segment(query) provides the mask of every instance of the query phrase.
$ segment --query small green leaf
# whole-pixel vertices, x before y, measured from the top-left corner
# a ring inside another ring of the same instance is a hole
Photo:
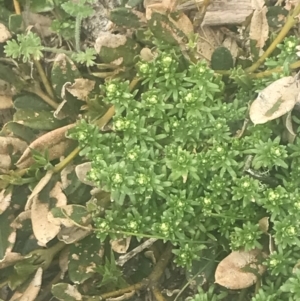
[[[60,283],[53,285],[51,291],[54,297],[59,300],[64,301],[79,301],[83,300],[81,295],[76,288],[76,287],[66,283]]]
[[[15,244],[14,243],[9,241],[9,237],[14,231],[14,230],[10,225],[14,218],[12,209],[7,209],[7,210],[3,212],[0,216],[0,260],[2,260],[5,256],[5,254],[8,248],[13,248],[11,247]]]
[[[23,19],[22,15],[12,14],[10,14],[9,19],[9,26],[8,26],[10,31],[14,33],[17,33],[21,31],[22,29],[23,23]]]
[[[46,103],[41,98],[34,94],[28,93],[29,94],[17,95],[14,99],[14,106],[17,110],[21,109],[25,109],[29,108],[35,111],[40,111],[45,110],[49,111],[52,110],[52,107]]]
[[[1,132],[0,131],[0,135],[8,135],[9,133],[13,133],[14,136],[21,139],[25,141],[29,144],[36,139],[36,134],[28,127],[23,125],[16,122],[7,122],[9,123],[5,124]]]
[[[97,265],[101,264],[101,244],[100,240],[95,235],[91,235],[76,243],[70,246],[69,259],[68,271],[69,275],[71,281],[75,283],[82,283],[86,280],[90,278],[95,272],[94,270]]]
[[[57,128],[62,127],[67,124],[65,120],[59,120],[54,117],[52,112],[47,111],[43,111],[37,112],[35,110],[29,109],[24,110],[22,109],[23,110],[18,110],[14,115],[14,121],[23,124],[28,127],[33,129],[42,130],[53,130]]]
[[[62,206],[54,208],[52,208],[51,212],[54,218],[63,219],[69,219],[69,221],[72,225],[72,221],[74,221],[74,224],[78,224],[84,226],[88,225],[91,219],[91,217],[87,210],[85,206],[77,205],[65,205],[67,206]]]
[[[231,54],[229,50],[225,47],[219,47],[217,48],[216,48],[212,55],[211,62],[211,68],[214,70],[229,70],[229,69],[233,68],[233,59]]]
[[[138,28],[142,26],[142,25],[145,21],[143,22],[141,13],[136,11],[131,8],[120,7],[115,9],[110,12],[110,20],[114,23],[119,26],[123,26],[131,28]]]
[[[30,11],[35,13],[48,12],[54,9],[54,1],[52,0],[30,0],[30,5],[29,3],[30,9]]]
[[[268,10],[266,15],[269,26],[277,28],[285,24],[285,18],[283,18],[284,15],[286,17],[288,14],[288,9],[287,11],[284,7],[278,6],[270,6],[269,5]]]

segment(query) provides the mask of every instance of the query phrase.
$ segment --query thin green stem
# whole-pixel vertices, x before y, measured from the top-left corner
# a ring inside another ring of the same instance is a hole
[[[80,34],[81,28],[82,18],[81,16],[77,16],[76,18],[75,29],[75,43],[76,51],[79,52],[80,50]]]
[[[50,97],[52,98],[50,99],[54,99],[55,97],[50,83],[39,60],[32,59],[36,67],[40,77],[45,89]]]
[[[47,47],[43,47],[43,49],[42,50],[46,52],[57,53],[61,53],[65,54],[69,56],[70,56],[74,53],[71,51],[62,49]]]
[[[253,73],[248,76],[251,78],[256,78],[254,79],[263,78],[270,76],[275,73],[280,73],[283,69],[283,67],[277,67],[275,68],[261,72],[257,73]],[[291,70],[298,69],[300,66],[300,60],[289,65],[289,67]]]
[[[265,59],[269,57],[271,53],[275,50],[278,44],[282,42],[282,41],[286,36],[292,27],[298,22],[297,17],[299,15],[300,11],[300,4],[298,4],[293,11],[287,18],[287,20],[285,24],[278,35],[268,48],[258,60],[250,67],[245,70],[249,72],[249,73],[253,72],[258,69],[261,64],[265,61]]]

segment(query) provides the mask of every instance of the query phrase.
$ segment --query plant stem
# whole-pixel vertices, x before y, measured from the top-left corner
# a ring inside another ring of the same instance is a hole
[[[82,20],[82,17],[78,16],[76,17],[75,30],[75,43],[76,51],[79,52],[80,50],[80,32]]]
[[[16,14],[19,15],[21,14],[21,10],[19,2],[17,0],[13,0],[14,9]]]
[[[250,74],[250,78],[256,78],[254,79],[260,78],[264,78],[270,76],[274,73],[278,73],[282,71],[283,69],[283,67],[277,67],[270,70],[267,70],[262,72]],[[294,69],[296,69],[300,67],[300,60],[289,65],[289,68],[293,70]]]
[[[63,169],[79,154],[80,150],[79,146],[78,148],[77,146],[70,154],[54,167],[53,172],[56,173],[60,172]]]
[[[54,48],[47,47],[43,47],[43,49],[42,50],[46,52],[56,53],[60,54],[59,53],[67,54],[66,55],[70,56],[74,53],[71,51],[62,49]]]
[[[40,97],[53,108],[56,109],[58,108],[58,104],[50,97],[42,91],[40,87],[35,85],[36,86],[30,87],[24,90],[34,93]]]
[[[282,71],[283,69],[284,68],[280,66],[272,69],[257,73],[251,73],[250,72],[249,77],[255,79],[260,78],[264,78],[270,76],[274,73],[278,73]],[[214,72],[221,75],[225,75],[230,76],[231,72],[230,70],[215,70]],[[296,69],[300,68],[300,60],[297,61],[289,65],[289,68],[293,70]]]
[[[55,97],[55,96],[52,89],[50,84],[43,69],[41,64],[39,60],[32,59],[35,65],[40,76],[42,82],[49,96],[54,99]]]
[[[92,296],[86,300],[88,301],[97,300],[101,300],[116,297],[122,296],[126,293],[134,291],[139,291],[143,289],[149,288],[154,289],[158,284],[159,280],[161,277],[166,267],[169,263],[173,255],[172,252],[172,245],[169,243],[167,243],[166,247],[153,270],[149,276],[149,277],[142,280],[138,283],[125,288],[124,288],[111,292],[100,295],[97,299],[93,296]]]
[[[285,24],[278,35],[268,48],[258,60],[250,67],[245,70],[248,72],[253,72],[259,68],[259,67],[270,54],[275,50],[277,46],[286,36],[291,28],[297,23],[297,19],[296,18],[298,14],[299,16],[300,10],[300,4],[298,4],[294,9],[292,13],[287,17],[287,20]]]

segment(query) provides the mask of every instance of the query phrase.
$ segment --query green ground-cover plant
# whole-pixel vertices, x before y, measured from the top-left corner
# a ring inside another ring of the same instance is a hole
[[[231,98],[232,86],[225,84],[205,63],[189,64],[181,54],[173,48],[164,48],[152,62],[138,62],[137,71],[142,83],[134,91],[130,91],[129,82],[109,81],[102,87],[105,94],[103,101],[114,105],[115,109],[111,131],[107,133],[100,132],[97,127],[83,118],[69,136],[78,140],[82,155],[93,163],[87,178],[100,188],[111,193],[112,202],[103,218],[94,213],[95,228],[100,239],[130,235],[141,237],[155,237],[171,241],[174,246],[175,262],[181,266],[189,268],[194,260],[200,259],[202,249],[247,250],[263,247],[269,239],[261,230],[257,222],[266,215],[272,223],[271,231],[277,249],[263,262],[268,268],[268,277],[276,280],[277,285],[274,289],[274,298],[284,298],[286,283],[295,283],[291,270],[298,260],[300,243],[297,233],[298,225],[297,217],[299,213],[298,190],[299,181],[297,163],[299,139],[293,144],[285,143],[280,136],[285,127],[277,120],[263,125],[248,125],[242,136],[236,134],[242,128],[247,112],[248,103],[263,86],[285,74],[277,73],[264,80],[253,80],[251,90],[246,90],[241,86]],[[293,54],[298,41],[292,37],[281,46],[282,52],[273,59],[272,68],[283,64],[282,57],[289,65],[297,59],[295,55],[287,56],[284,52]],[[293,292],[290,298],[297,299]],[[257,296],[252,300],[263,300]]]
[[[61,1],[61,7],[68,16],[61,24],[73,17],[69,25],[74,29],[74,47],[69,50],[48,48],[34,32],[18,34],[3,47],[5,55],[24,64],[42,59],[46,50],[66,55],[53,63],[50,82],[43,82],[48,98],[43,98],[50,106],[41,103],[32,96],[23,98],[17,94],[14,104],[16,111],[13,122],[6,124],[1,133],[1,139],[8,133],[7,139],[18,137],[27,142],[29,147],[17,144],[21,150],[10,150],[13,166],[1,176],[0,183],[5,206],[1,207],[0,228],[3,244],[0,248],[1,286],[7,286],[12,290],[26,287],[28,278],[41,268],[46,271],[44,278],[49,279],[58,268],[57,260],[51,261],[58,253],[68,264],[68,275],[63,282],[53,286],[52,295],[61,300],[69,298],[72,291],[78,300],[92,300],[119,296],[137,290],[156,287],[164,269],[159,261],[152,275],[147,269],[153,264],[139,258],[143,267],[147,266],[145,274],[135,273],[135,280],[121,272],[110,249],[109,239],[133,237],[132,248],[142,243],[145,238],[158,239],[167,246],[162,256],[162,263],[168,264],[173,251],[175,265],[169,265],[172,272],[175,266],[185,271],[188,281],[197,279],[198,292],[192,300],[249,300],[253,301],[274,300],[290,301],[299,299],[299,274],[298,267],[300,243],[298,232],[300,204],[299,199],[299,113],[296,109],[286,117],[255,125],[249,121],[249,105],[268,85],[285,76],[296,75],[291,71],[299,66],[297,51],[298,38],[290,35],[278,47],[276,54],[267,59],[259,72],[253,73],[265,59],[245,70],[239,64],[232,70],[214,71],[206,62],[196,59],[195,36],[189,40],[164,14],[149,22],[150,31],[143,22],[142,28],[153,40],[147,42],[152,59],[144,60],[142,55],[134,55],[128,73],[124,72],[126,80],[116,72],[104,81],[94,81],[91,93],[69,89],[76,80],[87,85],[96,73],[86,74],[88,67],[92,70],[101,59],[93,49],[80,46],[80,25],[83,18],[92,15],[91,0],[81,0],[76,2]],[[226,287],[214,284],[213,274],[218,263],[234,250],[252,251],[261,250],[259,260],[266,268],[262,276],[256,270],[257,286],[234,293]],[[158,39],[154,40],[155,31],[173,25],[174,32],[162,34],[172,45]],[[59,101],[68,103],[62,110],[66,117],[61,120],[53,116],[53,109],[57,109]],[[91,166],[86,177],[80,178],[74,168],[90,162]],[[20,255],[14,268],[14,262],[8,262],[5,253],[12,251]],[[48,232],[39,223],[36,207],[43,212]],[[266,113],[271,117],[283,103],[281,99]],[[115,17],[132,11],[127,7],[115,12]],[[34,107],[28,119],[25,103]],[[77,235],[74,241],[68,239],[72,229]],[[15,244],[8,236],[13,233],[18,236]],[[296,20],[292,17],[285,28],[290,28]],[[23,152],[28,156],[18,161],[19,153]],[[57,273],[52,282],[60,281],[61,275]],[[140,27],[139,19],[129,28]],[[25,75],[21,82],[33,83]],[[63,151],[55,149],[56,144],[62,146]],[[78,147],[72,150],[74,139]],[[106,259],[101,257],[105,247]],[[146,280],[129,286],[142,278]],[[286,29],[278,37],[288,34]],[[205,282],[208,289],[200,288]],[[185,299],[179,294],[175,299]],[[261,224],[269,219],[269,225]],[[59,34],[60,25],[56,23]],[[48,102],[50,96],[55,100]]]

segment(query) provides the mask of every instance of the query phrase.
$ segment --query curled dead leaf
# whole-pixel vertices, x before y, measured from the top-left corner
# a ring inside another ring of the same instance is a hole
[[[258,223],[259,224],[259,228],[263,233],[268,234],[269,228],[269,217],[264,217],[260,219]]]
[[[296,134],[293,129],[292,118],[292,111],[290,111],[283,117],[284,119],[284,124],[286,129],[285,133],[285,137],[286,139],[289,143],[293,143],[296,137]]]
[[[126,37],[126,36],[119,34],[115,34],[107,32],[101,32],[95,43],[94,47],[97,53],[100,53],[102,46],[105,46],[111,48],[116,48],[120,46],[125,45],[127,40]]]
[[[69,165],[67,166],[62,170],[60,174],[61,176],[62,189],[64,190],[72,184],[72,179],[71,181],[68,177],[74,170],[74,165]]]
[[[87,180],[86,178],[87,174],[91,169],[91,162],[86,162],[76,166],[75,169],[76,174],[79,180],[83,183],[90,186],[96,186],[96,184],[91,181]]]
[[[93,90],[95,85],[95,81],[87,79],[81,78],[75,79],[75,81],[76,82],[71,85],[66,86],[66,90],[71,94],[78,99],[83,101],[87,101],[89,93]]]
[[[11,166],[11,159],[10,155],[14,155],[18,153],[22,153],[26,150],[27,146],[27,143],[22,140],[18,138],[10,137],[0,137],[0,169],[4,170],[9,170]]]
[[[57,238],[61,241],[65,242],[66,244],[70,244],[80,240],[90,234],[91,230],[91,215],[87,211],[85,207],[80,205],[74,205],[69,205],[61,206],[53,210],[56,212],[50,211],[48,214],[48,220],[53,224],[61,228],[60,232],[58,233]]]
[[[120,253],[122,254],[126,253],[129,247],[131,239],[131,237],[127,237],[125,238],[124,238],[112,240],[110,242],[113,252],[114,250],[116,253]]]
[[[264,255],[259,249],[255,249],[247,252],[245,251],[235,251],[231,253],[225,258],[221,261],[217,267],[215,274],[215,282],[220,285],[233,290],[243,289],[251,286],[256,283],[257,279],[257,275],[262,275],[267,268],[260,263]]]
[[[153,54],[150,48],[146,47],[144,47],[140,52],[140,56],[143,61],[149,62],[151,61],[155,58],[155,54]]]
[[[16,164],[19,169],[26,168],[33,164],[34,160],[32,157],[31,149],[37,150],[38,152],[43,153],[48,150],[50,162],[51,161],[58,158],[62,156],[67,148],[71,145],[72,141],[66,138],[65,135],[68,130],[75,126],[75,124],[72,124],[56,129],[47,133],[33,141],[26,149],[21,157]]]
[[[269,27],[266,15],[268,10],[266,6],[263,7],[263,8],[255,10],[252,17],[250,27],[250,39],[254,40],[258,43],[256,43],[256,47],[260,48],[260,49],[264,47],[265,43],[268,38],[269,34]]]

